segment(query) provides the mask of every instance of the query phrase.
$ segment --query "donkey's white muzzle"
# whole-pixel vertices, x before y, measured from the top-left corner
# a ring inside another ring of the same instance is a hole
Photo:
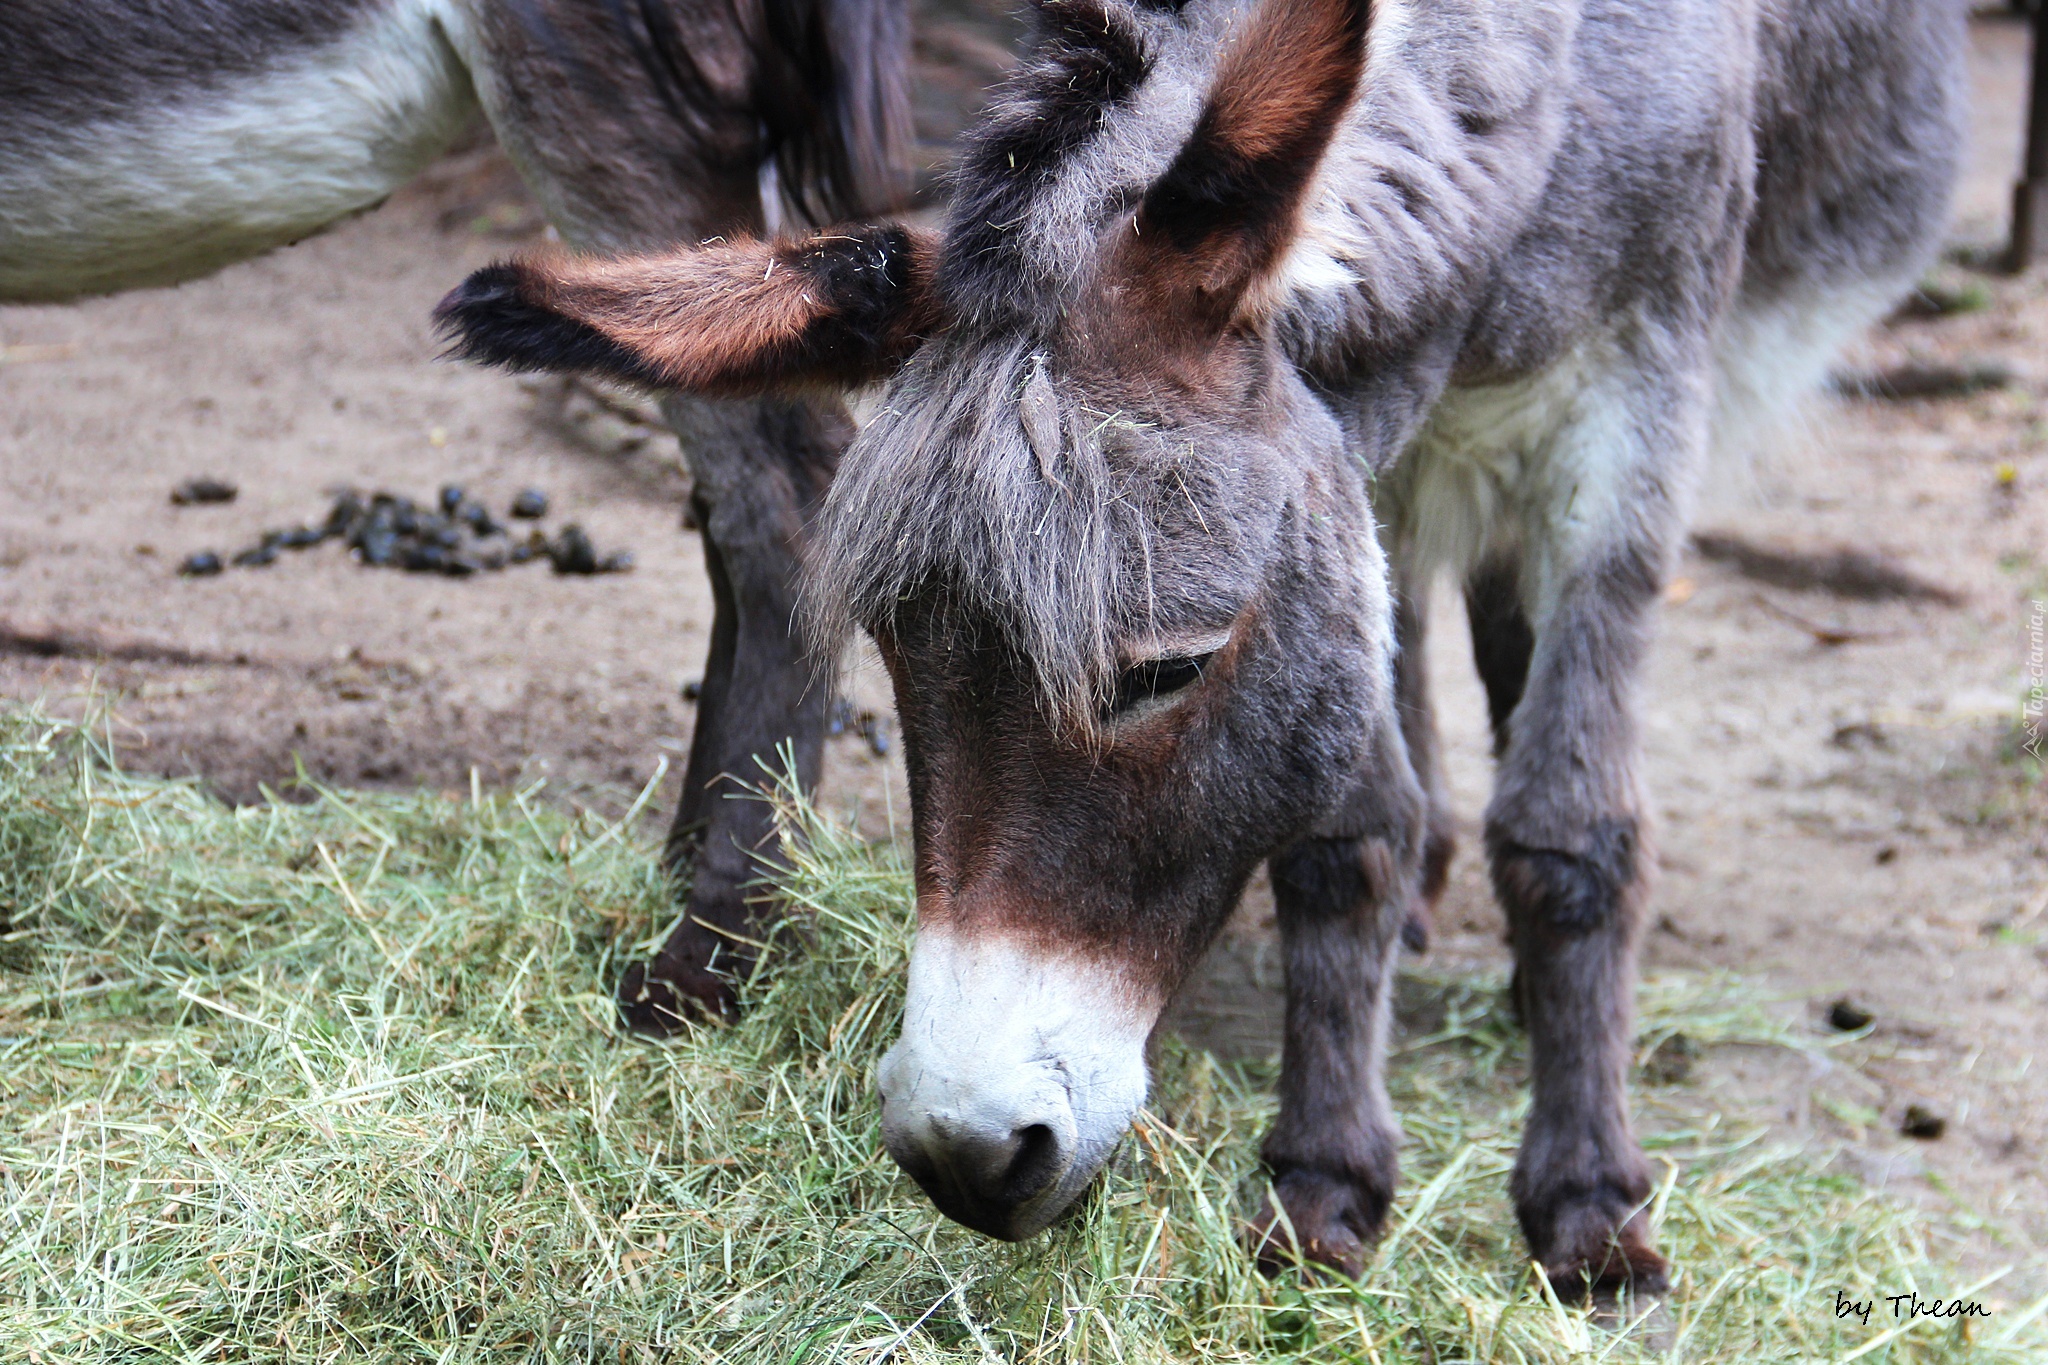
[[[1146,1096],[1145,1043],[1157,1011],[1114,972],[1083,957],[1053,956],[999,937],[937,928],[920,931],[911,958],[903,1034],[879,1065],[885,1143],[891,1155],[947,1216],[996,1238],[1019,1241],[1041,1231],[1072,1203],[1100,1169]]]

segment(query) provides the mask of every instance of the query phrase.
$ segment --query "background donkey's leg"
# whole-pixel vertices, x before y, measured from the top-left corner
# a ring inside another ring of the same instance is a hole
[[[1397,571],[1394,589],[1396,638],[1395,689],[1402,734],[1412,767],[1424,790],[1426,823],[1419,888],[1403,924],[1402,937],[1409,950],[1423,953],[1428,945],[1433,913],[1446,885],[1456,843],[1450,801],[1443,771],[1441,748],[1429,687],[1425,650],[1429,584],[1423,574],[1405,569]]]
[[[803,402],[725,402],[675,397],[664,408],[692,459],[695,510],[714,596],[715,616],[690,757],[665,855],[670,869],[690,882],[684,918],[652,961],[630,967],[618,990],[627,1023],[643,1032],[674,1026],[689,1004],[724,1014],[735,1005],[730,980],[750,968],[765,922],[746,894],[774,834],[769,805],[750,792],[782,767],[778,750],[786,744],[799,782],[809,791],[820,773],[830,685],[807,667],[796,625],[795,566],[809,517],[822,500],[852,426],[841,409]]]
[[[1270,858],[1269,868],[1285,950],[1287,1003],[1279,1115],[1261,1150],[1273,1178],[1271,1205],[1254,1220],[1252,1232],[1260,1262],[1271,1270],[1296,1254],[1353,1276],[1360,1272],[1366,1250],[1380,1232],[1398,1175],[1397,1131],[1384,1089],[1383,1070],[1397,944],[1420,879],[1426,817],[1421,793],[1400,740],[1389,725],[1372,748],[1386,759],[1335,824],[1338,832],[1311,837]]]
[[[1526,681],[1509,719],[1485,831],[1495,888],[1506,912],[1516,962],[1516,998],[1530,1035],[1534,1101],[1512,1183],[1518,1215],[1532,1249],[1562,1295],[1627,1286],[1655,1292],[1664,1286],[1666,1264],[1653,1248],[1645,1207],[1652,1189],[1649,1172],[1630,1124],[1626,1084],[1632,1038],[1634,963],[1640,914],[1650,866],[1632,695],[1669,540],[1677,525],[1676,501],[1646,447],[1587,452],[1612,494],[1611,516],[1582,505],[1577,511],[1600,527],[1600,536],[1576,556],[1564,530],[1548,531],[1521,570],[1524,584],[1541,574],[1547,587],[1527,654],[1516,643],[1521,613],[1506,608],[1480,614],[1487,642],[1503,647],[1486,682],[1497,706],[1516,680],[1515,658],[1527,657]]]
[[[763,168],[774,167],[785,196],[816,218],[842,219],[892,206],[906,137],[907,0],[767,0],[759,7],[656,0],[629,7],[568,0],[457,0],[448,22],[500,141],[565,237],[581,248],[608,251],[642,250],[729,234],[759,236],[782,205],[762,203]],[[671,397],[664,409],[683,444],[714,597],[712,639],[691,753],[666,860],[690,884],[681,924],[651,963],[631,968],[619,986],[621,1010],[631,1028],[662,1033],[698,1010],[728,1014],[735,1003],[730,976],[743,975],[763,926],[744,894],[772,828],[762,801],[732,798],[779,766],[778,747],[792,746],[797,777],[807,788],[817,780],[828,697],[803,666],[794,617],[794,574],[803,533],[852,428],[837,400],[719,402]]]

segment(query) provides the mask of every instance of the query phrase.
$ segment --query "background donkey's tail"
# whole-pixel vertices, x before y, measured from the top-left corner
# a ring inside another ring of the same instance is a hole
[[[604,0],[674,114],[688,121],[697,110],[747,115],[759,123],[761,166],[771,168],[782,201],[816,224],[893,210],[907,198],[910,131],[908,90],[910,41],[908,0]],[[730,82],[710,79],[692,54],[688,33],[707,18],[742,33],[750,66],[738,109]],[[708,5],[723,11],[714,18],[704,13]],[[770,204],[771,222],[780,205]]]

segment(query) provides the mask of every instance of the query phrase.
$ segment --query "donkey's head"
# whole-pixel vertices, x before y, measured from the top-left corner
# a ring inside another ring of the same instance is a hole
[[[887,381],[875,415],[847,452],[813,539],[807,602],[825,639],[859,626],[876,640],[896,687],[913,799],[919,919],[903,1034],[880,1068],[888,1149],[946,1213],[993,1236],[1022,1239],[1049,1224],[1092,1179],[1145,1098],[1147,1036],[1262,858],[1326,822],[1361,778],[1371,718],[1388,708],[1390,631],[1383,572],[1361,481],[1329,413],[1275,348],[1269,324],[1312,180],[1364,62],[1365,0],[1268,0],[1255,12],[1104,0],[1042,0],[1036,47],[969,144],[944,234],[871,226],[780,244],[717,244],[669,255],[610,262],[535,261],[480,272],[442,307],[464,354],[524,368],[581,368],[709,394]]]

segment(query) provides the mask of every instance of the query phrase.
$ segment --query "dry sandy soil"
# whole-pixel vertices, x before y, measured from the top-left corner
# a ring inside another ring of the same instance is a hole
[[[311,241],[191,285],[68,306],[0,310],[0,694],[80,709],[90,691],[115,703],[124,759],[141,770],[200,774],[229,800],[290,784],[297,764],[324,784],[452,788],[543,778],[565,796],[612,805],[686,750],[693,716],[678,687],[699,668],[710,611],[694,537],[678,529],[683,481],[667,442],[586,399],[435,361],[427,311],[467,271],[533,237],[539,224],[488,146],[453,158],[380,210]],[[1959,606],[1863,603],[1765,585],[1695,557],[1672,589],[1648,683],[1648,772],[1660,817],[1663,872],[1644,951],[1647,967],[1738,971],[1824,1034],[1827,1003],[1848,993],[1875,1012],[1874,1031],[1817,1064],[1795,1054],[1717,1049],[1682,1090],[1793,1141],[1810,1141],[1947,1212],[1968,1260],[2028,1263],[2014,1282],[2048,1280],[2048,1196],[2041,1179],[2048,1117],[2048,787],[2024,747],[2019,712],[2048,584],[2048,274],[2001,278],[1947,265],[1942,277],[1987,292],[1981,311],[1881,328],[1850,363],[1998,358],[2018,372],[2012,387],[1946,403],[1817,402],[1804,426],[1748,468],[1717,471],[1701,524],[1786,548],[1877,550],[1962,595]],[[607,547],[634,551],[634,573],[577,580],[530,568],[461,581],[358,569],[334,545],[208,580],[175,576],[186,553],[250,544],[261,530],[320,517],[336,484],[427,495],[453,481],[497,504],[533,484]],[[1490,765],[1459,609],[1445,592],[1430,648],[1466,833],[1428,968],[1501,970],[1500,924],[1475,849]],[[2017,155],[2025,31],[1986,21],[1976,28],[1977,141],[1952,238],[1979,250],[1999,241]],[[1239,1048],[1269,1045],[1277,980],[1268,914],[1255,893],[1195,995],[1196,1032]],[[963,9],[922,36],[921,115],[932,161],[1001,61],[1006,25]],[[901,805],[900,775],[852,737],[833,743],[825,798],[880,833]],[[172,508],[172,484],[201,473],[236,481],[242,496],[226,507]],[[1895,1132],[1908,1103],[1946,1116],[1946,1136],[1917,1144]],[[869,674],[850,685],[861,704],[887,708]],[[1687,1101],[1649,1092],[1650,1122]]]

